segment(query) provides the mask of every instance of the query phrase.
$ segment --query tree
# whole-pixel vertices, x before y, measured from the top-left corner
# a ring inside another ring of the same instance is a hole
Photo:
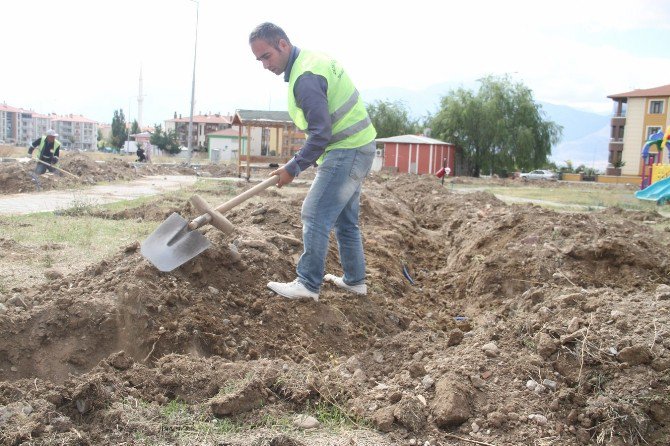
[[[134,120],[131,126],[131,130],[130,131],[131,135],[135,135],[136,134],[141,133],[141,130],[137,121],[138,120]]]
[[[178,135],[173,131],[163,132],[161,124],[155,124],[155,130],[150,139],[151,144],[158,147],[162,150],[167,152],[171,154],[177,154],[181,151],[179,143]]]
[[[466,163],[470,166],[471,174],[476,177],[483,171],[500,173],[519,169],[530,170],[544,167],[548,162],[552,146],[560,141],[562,127],[555,123],[545,119],[541,106],[534,102],[532,91],[521,83],[513,83],[508,76],[499,77],[489,76],[480,80],[481,84],[477,93],[460,88],[452,91],[441,100],[441,108],[433,118],[431,122],[432,131],[436,138],[451,142],[462,148]]]
[[[399,101],[392,102],[390,101],[376,101],[366,106],[370,118],[377,132],[377,137],[382,138],[401,135],[419,133],[420,127],[418,120],[412,120],[409,115],[409,111],[403,102]]]
[[[124,146],[125,141],[127,140],[128,136],[125,117],[122,109],[114,111],[114,116],[112,120],[111,139],[111,145],[119,149]]]

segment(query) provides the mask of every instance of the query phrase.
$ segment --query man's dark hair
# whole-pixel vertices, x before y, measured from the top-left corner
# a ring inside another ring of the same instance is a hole
[[[282,39],[286,41],[290,46],[291,43],[288,37],[282,28],[270,22],[266,22],[259,25],[250,33],[249,40],[250,45],[254,41],[260,39],[271,45],[276,49],[279,49],[279,41]]]

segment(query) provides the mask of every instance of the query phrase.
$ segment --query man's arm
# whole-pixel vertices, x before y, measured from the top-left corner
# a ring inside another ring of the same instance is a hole
[[[284,167],[287,173],[294,177],[302,171],[315,164],[326,148],[332,136],[332,125],[328,111],[327,92],[327,81],[321,76],[306,72],[297,79],[294,88],[294,95],[298,106],[302,109],[308,124],[307,132],[308,137],[304,145],[296,155]]]
[[[32,155],[33,152],[41,142],[41,138],[38,139],[32,142],[28,150],[28,155]]]

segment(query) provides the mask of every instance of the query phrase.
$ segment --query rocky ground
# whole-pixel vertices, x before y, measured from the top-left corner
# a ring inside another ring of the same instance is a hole
[[[380,445],[670,445],[670,273],[668,232],[658,229],[666,220],[655,212],[631,212],[615,208],[589,213],[559,213],[531,205],[507,205],[487,193],[457,194],[431,177],[374,175],[367,180],[362,198],[361,222],[368,264],[368,296],[358,297],[324,284],[318,302],[283,300],[264,287],[268,280],[292,280],[301,245],[300,205],[307,188],[301,185],[263,192],[260,201],[244,204],[227,214],[236,231],[226,236],[211,227],[204,230],[214,246],[172,273],[160,273],[140,255],[139,241],[80,272],[54,276],[49,283],[33,287],[17,286],[0,294],[0,438],[3,444],[45,444]],[[162,221],[161,202],[106,217]],[[2,237],[0,257],[28,248]],[[328,272],[339,273],[336,244],[332,241],[327,264]],[[189,203],[177,211],[183,216],[196,216]]]

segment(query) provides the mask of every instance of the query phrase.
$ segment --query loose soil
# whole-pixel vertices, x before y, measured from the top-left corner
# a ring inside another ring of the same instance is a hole
[[[104,161],[97,161],[83,153],[66,154],[55,166],[73,175],[56,171],[55,173],[48,172],[38,176],[34,174],[36,164],[34,160],[27,163],[9,162],[0,164],[0,194],[10,194],[79,187],[105,182],[111,182],[129,180],[145,176],[165,174],[172,175],[228,176],[237,175],[236,167],[209,164],[201,165],[191,165],[181,164],[163,165],[131,162],[129,157],[111,157]]]
[[[140,241],[121,248],[116,255],[71,274],[49,271],[50,281],[34,286],[20,284],[0,293],[0,436],[2,444],[22,444],[403,445],[670,445],[670,293],[669,232],[657,229],[668,222],[656,212],[630,212],[615,208],[589,213],[560,213],[531,205],[507,205],[488,193],[457,194],[430,177],[373,175],[366,181],[361,203],[361,223],[367,259],[368,296],[355,296],[327,284],[322,287],[319,301],[292,301],[276,296],[264,286],[271,280],[293,281],[296,262],[302,250],[300,208],[307,186],[298,185],[264,191],[260,198],[226,213],[236,230],[227,236],[210,226],[203,231],[214,246],[172,273],[160,273],[139,254]],[[186,218],[196,216],[191,206],[167,201],[104,215],[108,218],[162,220],[169,206]],[[18,262],[32,249],[7,238],[0,238],[0,258]],[[332,239],[326,271],[340,275],[336,243]],[[241,191],[249,185],[240,181],[236,187]]]

